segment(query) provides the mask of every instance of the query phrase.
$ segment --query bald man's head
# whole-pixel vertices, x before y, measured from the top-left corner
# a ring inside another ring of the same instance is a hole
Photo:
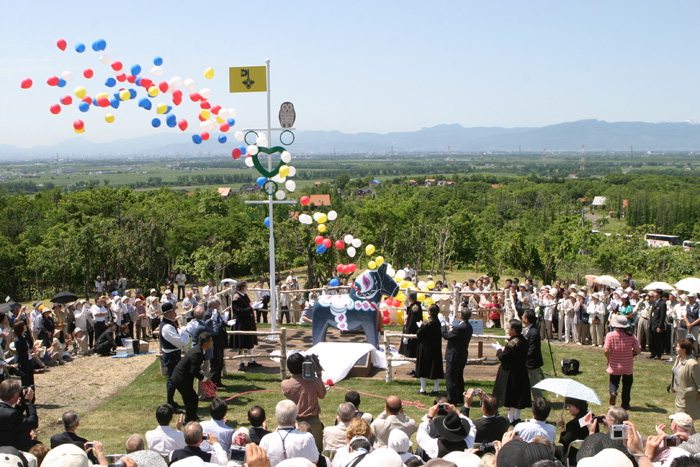
[[[390,415],[396,415],[400,413],[402,409],[402,404],[400,399],[396,396],[389,396],[386,401],[386,408],[385,406],[386,412]]]

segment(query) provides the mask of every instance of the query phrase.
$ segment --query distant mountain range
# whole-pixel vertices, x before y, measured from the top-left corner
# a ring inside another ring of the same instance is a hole
[[[458,124],[445,124],[410,132],[395,132],[386,134],[370,133],[349,134],[338,131],[295,131],[296,140],[290,148],[294,154],[370,153],[411,152],[446,152],[448,144],[452,152],[493,151],[541,151],[544,147],[549,151],[578,151],[584,144],[587,151],[629,151],[631,145],[637,151],[700,151],[700,125],[684,122],[655,123],[635,122],[618,122],[612,123],[596,120],[583,120],[540,127],[503,128],[499,127],[478,127],[466,128]],[[157,135],[119,140],[107,143],[93,143],[77,136],[52,146],[38,146],[24,149],[9,145],[0,145],[0,158],[5,159],[50,157],[55,155],[76,157],[101,155],[107,157],[137,155],[188,155],[229,153],[234,146],[232,142],[222,145],[212,139],[199,145],[192,144],[189,136],[182,133],[169,132]]]

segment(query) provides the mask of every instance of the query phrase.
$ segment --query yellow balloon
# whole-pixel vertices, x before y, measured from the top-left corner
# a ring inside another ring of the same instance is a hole
[[[371,255],[375,252],[375,248],[374,245],[370,244],[368,245],[367,245],[365,250],[367,255]]]
[[[435,285],[434,281],[430,280],[432,281],[428,281],[426,285],[429,290],[432,290],[435,286]]]
[[[449,289],[445,287],[442,289],[442,292],[449,292]]]
[[[385,259],[381,256],[377,256],[375,259],[377,266],[381,266],[385,261]]]
[[[407,288],[412,285],[409,281],[405,281],[405,280],[400,283],[400,288],[406,289]]]
[[[130,99],[130,94],[129,90],[124,89],[119,92],[119,96],[122,101],[126,101],[126,100]]]
[[[210,118],[211,115],[209,110],[203,109],[200,113],[201,117],[205,119],[205,120]]]
[[[368,264],[368,268],[374,270],[372,269],[376,269],[377,266],[375,262],[374,261],[370,261]]]
[[[423,314],[423,321],[428,321],[426,320],[430,317],[429,316],[428,312],[424,311]]]
[[[420,302],[424,302],[426,299],[426,295],[423,293],[418,293],[417,296],[417,300]]]
[[[405,316],[403,310],[397,310],[397,321],[399,325],[403,325],[405,321]]]
[[[168,105],[164,103],[160,103],[157,107],[157,113],[160,114],[165,114],[168,110]]]
[[[326,223],[328,219],[326,214],[322,213],[318,216],[317,222],[322,223]]]
[[[77,87],[76,87],[74,92],[75,92],[76,97],[80,98],[81,99],[85,97],[86,95],[86,89],[83,87],[79,86]]]
[[[288,176],[290,172],[290,170],[288,166],[287,165],[283,165],[280,169],[279,172],[279,176],[282,178],[284,178]],[[320,221],[321,217],[319,217],[319,222],[323,223],[326,221]],[[322,217],[326,217],[325,215]]]
[[[222,124],[226,122],[227,121],[221,118],[222,117],[217,116],[216,119],[217,123]]]
[[[105,93],[101,93],[96,95],[96,99],[103,98],[101,97],[109,98],[109,95]]]
[[[106,114],[105,118],[106,122],[111,123],[115,120],[115,116],[114,115],[110,113],[111,114]]]
[[[428,297],[427,297],[424,302],[425,307],[426,306],[430,306],[434,304],[435,303],[433,299]]]
[[[214,69],[210,67],[211,68],[207,68],[204,72],[204,75],[206,79],[212,79],[214,76]]]
[[[85,128],[84,127],[80,129],[74,128],[74,131],[79,134],[83,133],[85,132]]]
[[[149,96],[154,97],[155,97],[159,94],[159,90],[158,87],[154,86],[151,86],[148,90],[148,92]]]
[[[325,225],[326,224],[319,224],[317,228],[319,232],[324,233],[327,229]]]
[[[405,301],[406,296],[405,295],[403,292],[399,292],[399,293],[395,298],[395,299],[400,301],[401,302]]]

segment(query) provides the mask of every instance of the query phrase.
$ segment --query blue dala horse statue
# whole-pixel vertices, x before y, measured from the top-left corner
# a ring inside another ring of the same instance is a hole
[[[363,328],[368,342],[378,349],[378,325],[379,303],[383,294],[394,298],[399,292],[399,286],[395,280],[386,273],[388,264],[384,263],[376,270],[369,270],[358,276],[348,294],[330,295],[323,295],[318,298],[313,307],[312,316],[313,345],[325,341],[327,329],[331,326],[342,331],[350,331]]]

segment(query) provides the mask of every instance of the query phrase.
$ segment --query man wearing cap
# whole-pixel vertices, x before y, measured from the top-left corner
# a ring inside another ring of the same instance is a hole
[[[160,301],[161,301],[161,305],[167,302],[171,303],[174,308],[177,304],[177,299],[172,290],[170,289],[166,289],[163,294]]]
[[[476,428],[466,416],[460,415],[454,405],[446,403],[438,403],[431,407],[418,428],[416,440],[426,455],[431,458],[443,457],[450,452],[457,451],[464,451],[473,447],[476,434]],[[438,415],[441,408],[447,415]]]
[[[176,388],[172,379],[174,371],[182,357],[181,350],[185,349],[190,340],[190,335],[185,329],[180,330],[176,319],[177,315],[175,307],[168,301],[162,304],[163,319],[160,324],[159,333],[159,338],[160,344],[163,354],[163,363],[167,370],[168,377],[166,382],[167,392],[167,403],[177,409],[178,405],[174,400],[174,396]]]
[[[679,412],[669,416],[671,423],[672,436],[677,436],[682,444],[677,447],[667,447],[664,442],[665,433],[657,429],[657,433],[662,436],[656,437],[652,436],[645,446],[645,453],[649,459],[653,460],[654,465],[676,465],[673,461],[675,458],[688,456],[688,451],[692,455],[698,452],[698,437],[695,433],[693,420],[687,413]]]
[[[666,302],[662,297],[663,291],[658,289],[652,293],[654,294],[649,323],[650,347],[651,355],[647,358],[654,359],[662,359],[664,347],[664,332],[666,324],[667,307]]]
[[[99,339],[100,335],[106,330],[107,326],[107,322],[109,314],[109,310],[105,306],[107,299],[108,298],[104,296],[100,296],[102,297],[97,298],[95,304],[92,306],[90,311],[92,315],[93,320],[94,334],[94,338],[95,342]]]
[[[609,387],[610,391],[609,406],[615,406],[621,379],[623,387],[622,392],[622,408],[626,410],[630,410],[631,390],[633,382],[633,357],[641,352],[641,347],[636,337],[631,332],[629,322],[625,316],[617,315],[612,318],[611,325],[613,329],[606,337],[604,347],[608,365],[607,370],[610,382]]]
[[[687,294],[688,302],[686,305],[686,314],[685,319],[687,326],[688,332],[694,336],[694,353],[696,357],[698,354],[698,339],[700,327],[700,304],[697,299],[697,292],[691,292]]]

